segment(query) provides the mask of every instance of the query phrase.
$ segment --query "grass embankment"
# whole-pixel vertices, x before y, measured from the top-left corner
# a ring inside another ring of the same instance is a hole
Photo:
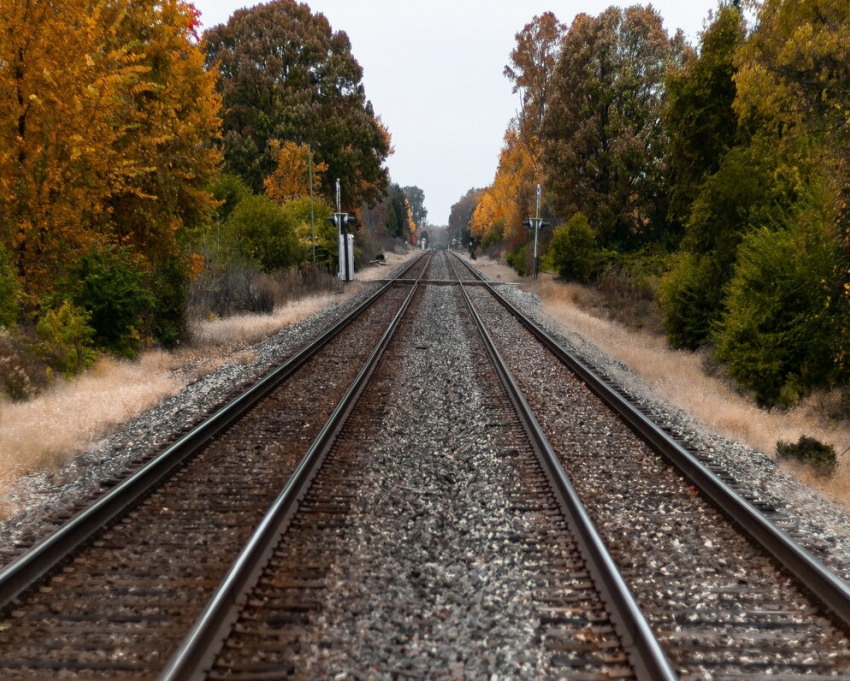
[[[57,380],[55,386],[27,401],[15,402],[0,399],[0,516],[12,510],[4,505],[3,498],[8,486],[25,473],[41,468],[56,468],[163,399],[178,392],[188,383],[210,373],[224,364],[248,364],[255,358],[250,345],[335,303],[351,297],[364,288],[356,282],[346,287],[343,295],[326,294],[299,299],[277,308],[270,315],[250,314],[193,323],[191,343],[174,352],[148,351],[133,363],[102,356],[93,368],[69,381]],[[407,257],[387,253],[387,267],[371,267],[357,275],[359,281],[381,278]]]
[[[630,328],[612,320],[600,295],[588,287],[555,281],[551,275],[543,273],[537,282],[517,276],[513,269],[487,258],[479,258],[473,264],[489,277],[507,282],[521,282],[524,289],[535,293],[541,297],[543,311],[566,330],[578,334],[627,366],[673,404],[683,409],[714,431],[728,438],[748,445],[774,458],[777,440],[796,442],[801,435],[807,435],[834,446],[837,453],[841,453],[850,441],[850,423],[834,416],[840,412],[841,397],[838,391],[815,393],[790,410],[767,410],[757,407],[753,401],[739,392],[699,353],[671,350],[662,334]],[[835,474],[829,478],[819,477],[807,468],[785,461],[780,465],[784,469],[850,509],[850,454],[841,460]]]

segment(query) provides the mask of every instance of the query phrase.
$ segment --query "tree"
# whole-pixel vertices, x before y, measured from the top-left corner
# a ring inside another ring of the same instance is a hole
[[[219,130],[216,73],[204,71],[203,55],[196,43],[197,10],[180,0],[103,3],[98,0],[62,0],[58,2],[13,2],[0,13],[0,243],[6,245],[31,304],[52,289],[56,280],[98,241],[133,245],[149,269],[167,265],[184,257],[179,246],[183,236],[209,219],[216,204],[206,188],[217,170],[218,155],[209,143]]]
[[[291,0],[273,0],[266,4],[236,11],[225,25],[214,27],[205,33],[208,66],[219,65],[221,73],[220,89],[224,104],[223,127],[223,151],[227,169],[240,175],[255,192],[261,192],[263,180],[275,170],[277,158],[270,142],[275,140],[312,144],[316,160],[328,165],[328,177],[341,179],[344,206],[358,206],[363,202],[376,202],[385,190],[388,179],[383,163],[391,150],[389,134],[366,99],[362,82],[362,69],[351,53],[350,41],[344,31],[333,32],[324,14],[312,14],[308,6]]]
[[[270,144],[272,153],[276,163],[275,169],[270,175],[266,177],[263,183],[267,196],[278,203],[283,203],[300,197],[309,196],[311,183],[311,168],[310,151],[307,145],[299,145],[288,141],[281,143],[277,140],[272,140]],[[312,164],[312,184],[313,192],[317,194],[321,193],[322,176],[328,169],[327,164],[320,162]]]
[[[535,162],[529,146],[522,143],[516,123],[512,122],[505,135],[505,141],[500,155],[498,168],[492,185],[486,188],[481,195],[470,222],[471,236],[481,239],[494,228],[500,231],[499,240],[503,239],[509,242],[509,247],[515,247],[527,237],[522,222],[529,216],[536,199],[536,185],[537,173],[535,169]]]
[[[485,189],[472,188],[454,204],[452,206],[450,211],[448,228],[452,239],[456,239],[463,244],[468,244],[470,237],[470,224],[477,206]]]
[[[510,54],[510,64],[505,66],[504,74],[513,84],[513,92],[521,94],[521,109],[519,117],[519,127],[522,132],[524,140],[534,144],[540,137],[549,97],[550,81],[555,68],[566,26],[558,21],[553,12],[546,12],[539,16],[535,16],[516,36],[516,45]]]
[[[264,195],[246,197],[235,207],[225,226],[227,236],[239,254],[257,264],[263,271],[268,272],[293,266],[298,264],[300,257],[297,232],[298,226],[295,211],[285,210]]]
[[[415,186],[402,187],[402,191],[410,206],[413,224],[420,226],[424,225],[428,212],[424,205],[425,195],[423,190]]]
[[[663,27],[660,15],[651,7],[635,6],[622,10],[613,6],[595,18],[579,14],[565,36],[551,86],[551,96],[544,120],[544,162],[547,192],[559,214],[584,213],[597,233],[601,246],[631,249],[653,239],[663,239],[667,210],[667,197],[665,167],[666,135],[661,119],[664,81],[668,71],[680,64],[685,50],[681,33],[670,39]]]
[[[670,133],[669,149],[671,193],[671,221],[677,224],[684,224],[704,179],[718,170],[723,156],[737,141],[738,119],[733,107],[736,95],[734,58],[745,38],[745,25],[741,11],[734,5],[721,5],[714,19],[701,35],[699,56],[688,60],[683,69],[670,71],[667,83],[667,101],[664,110],[664,122]]]
[[[829,136],[829,146],[838,158],[846,158],[850,139],[850,89],[848,85],[848,65],[850,61],[850,5],[843,0],[800,0],[793,2],[778,0],[764,0],[758,7],[757,30],[738,55],[736,83],[739,95],[734,106],[742,118],[759,117],[764,125],[786,135],[795,128],[819,138]]]
[[[578,213],[554,232],[550,247],[551,260],[561,278],[567,280],[572,280],[586,284],[590,283],[599,270],[600,259],[595,236],[584,215]]]
[[[673,346],[695,349],[707,341],[711,327],[723,312],[725,288],[731,276],[741,242],[748,233],[760,228],[780,229],[786,226],[807,188],[800,180],[800,169],[783,156],[772,137],[759,135],[748,144],[734,147],[723,157],[719,170],[704,181],[691,211],[681,249],[690,255],[680,257],[662,285],[661,299],[667,333]]]

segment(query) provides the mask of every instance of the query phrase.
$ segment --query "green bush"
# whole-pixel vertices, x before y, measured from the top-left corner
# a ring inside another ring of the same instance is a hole
[[[85,311],[77,308],[66,299],[58,309],[47,310],[38,322],[36,328],[40,341],[37,347],[38,354],[54,368],[66,377],[70,377],[91,366],[97,357],[92,341],[95,334],[94,329],[88,324],[89,316]]]
[[[481,248],[485,250],[493,246],[499,245],[503,241],[505,219],[501,218],[485,233],[481,240]]]
[[[12,266],[5,250],[0,245],[0,327],[10,328],[17,321],[18,311],[18,305],[19,285]]]
[[[296,234],[297,225],[292,215],[264,196],[252,196],[242,200],[234,209],[225,225],[225,230],[231,243],[237,252],[255,262],[265,272],[286,268],[298,264],[300,252]]]
[[[186,312],[188,295],[188,274],[186,266],[179,259],[173,259],[154,271],[151,281],[152,297],[153,304],[149,314],[148,331],[150,337],[168,349],[175,347],[187,334]]]
[[[696,349],[708,340],[714,312],[722,293],[716,286],[711,273],[711,261],[709,257],[687,252],[681,252],[676,256],[672,270],[662,279],[658,294],[659,305],[662,311],[664,328],[669,342],[674,348]]]
[[[810,467],[821,476],[828,477],[834,474],[838,463],[834,447],[821,442],[814,438],[802,435],[796,444],[779,440],[776,445],[777,458],[782,459],[792,459]]]
[[[150,319],[156,303],[152,293],[146,285],[146,276],[142,260],[129,249],[111,245],[98,245],[83,255],[69,271],[66,282],[59,288],[64,290],[64,296],[87,313],[89,324],[94,332],[94,343],[98,347],[128,358],[134,358],[141,350],[146,318]]]
[[[251,190],[238,175],[227,173],[222,173],[210,189],[215,199],[221,203],[216,210],[216,216],[219,222],[225,222],[239,203],[243,200],[253,195]]]
[[[815,227],[803,226],[775,232],[764,228],[750,234],[741,245],[733,276],[727,291],[726,311],[713,333],[719,359],[729,364],[729,374],[743,385],[753,390],[760,405],[772,405],[793,402],[804,392],[826,384],[834,367],[834,345],[837,334],[836,321],[829,306],[830,300],[828,286],[836,260],[833,243]]]
[[[523,244],[520,248],[513,252],[509,252],[506,257],[507,263],[511,267],[521,276],[525,276],[529,274],[526,264],[526,258],[527,244]]]
[[[599,273],[602,261],[601,253],[596,241],[596,237],[585,216],[581,213],[577,213],[565,224],[555,230],[550,246],[549,259],[561,278],[586,284],[591,282]]]

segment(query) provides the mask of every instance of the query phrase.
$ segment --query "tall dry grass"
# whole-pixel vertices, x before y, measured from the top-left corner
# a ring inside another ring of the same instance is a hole
[[[757,407],[752,400],[736,391],[732,385],[721,377],[709,375],[705,370],[703,357],[695,352],[670,350],[663,336],[628,328],[594,314],[597,295],[582,286],[551,281],[540,281],[526,287],[541,297],[544,311],[567,329],[585,338],[605,352],[627,365],[673,404],[682,408],[716,432],[757,449],[773,458],[777,440],[796,441],[803,433],[833,445],[839,453],[850,443],[850,423],[834,420],[842,399],[837,391],[817,393],[789,411],[767,410]],[[843,458],[836,474],[830,479],[819,478],[798,466],[782,462],[785,470],[846,505],[850,505],[850,456]]]
[[[356,282],[345,286],[342,295],[332,293],[293,300],[279,307],[271,314],[245,314],[221,319],[192,322],[193,343],[179,351],[168,353],[157,351],[145,352],[136,363],[104,357],[90,370],[70,381],[58,380],[53,388],[28,401],[18,402],[0,401],[0,517],[4,514],[2,498],[9,485],[23,474],[38,469],[57,467],[164,398],[179,391],[187,382],[208,374],[224,364],[245,364],[255,360],[255,354],[245,346],[259,341],[289,325],[296,323],[334,303],[351,297],[363,290],[363,285]],[[378,278],[409,257],[388,254],[389,268],[378,268],[363,279]]]
[[[56,387],[29,401],[17,403],[0,402],[0,485],[6,485],[19,476],[34,469],[60,465],[108,433],[115,427],[154,405],[165,396],[177,392],[183,385],[170,375],[168,369],[173,359],[166,352],[146,352],[138,362],[129,362],[104,357],[89,371],[72,381],[58,381]]]
[[[303,298],[278,308],[272,314],[246,314],[236,315],[222,319],[194,321],[190,326],[193,343],[201,347],[251,343],[259,341],[286,326],[297,322],[323,309],[332,303],[349,298],[363,289],[357,282],[347,285],[344,294],[328,294]]]

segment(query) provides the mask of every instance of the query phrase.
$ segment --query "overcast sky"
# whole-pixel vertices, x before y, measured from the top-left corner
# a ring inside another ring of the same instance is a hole
[[[485,0],[426,0],[414,3],[403,0],[307,0],[310,7],[326,16],[334,30],[344,30],[350,37],[353,54],[363,68],[366,94],[392,134],[395,154],[387,160],[392,179],[402,185],[416,185],[424,190],[429,223],[446,224],[451,206],[471,187],[484,187],[492,182],[505,129],[520,103],[502,72],[515,42],[515,34],[536,15],[551,11],[568,26],[578,12],[597,14],[612,4],[609,0],[558,1],[514,0],[503,4]],[[652,4],[659,10],[671,35],[680,27],[694,43],[707,15],[717,4],[716,0],[658,0]],[[206,28],[225,22],[236,8],[258,4],[236,0],[195,0]]]

